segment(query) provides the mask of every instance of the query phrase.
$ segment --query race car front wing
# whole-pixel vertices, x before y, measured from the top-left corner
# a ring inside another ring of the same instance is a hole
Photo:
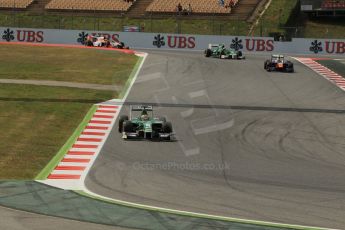
[[[144,133],[144,135],[140,135],[139,133],[135,132],[123,132],[122,137],[124,139],[135,138],[139,138],[150,139],[155,138],[152,135],[152,133]],[[163,139],[172,138],[174,135],[174,133],[158,133],[158,137],[157,138]]]

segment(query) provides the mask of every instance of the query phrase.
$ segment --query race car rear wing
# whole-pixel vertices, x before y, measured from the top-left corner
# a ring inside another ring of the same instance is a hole
[[[144,110],[152,112],[151,113],[151,117],[153,117],[153,106],[145,105],[131,105],[130,108],[130,119],[132,119],[132,112],[136,111],[140,111],[141,112]]]
[[[132,111],[142,111],[144,110],[149,111],[153,111],[153,106],[147,105],[132,105],[130,109]]]
[[[216,48],[217,48],[221,45],[219,44],[209,44],[208,47],[209,49]]]

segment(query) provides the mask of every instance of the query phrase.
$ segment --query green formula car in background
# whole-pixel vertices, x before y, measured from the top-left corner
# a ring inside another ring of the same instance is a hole
[[[209,47],[204,52],[205,57],[211,57],[223,59],[245,59],[245,57],[242,52],[243,51],[232,49],[227,49],[224,44],[209,44]]]
[[[125,115],[121,115],[119,121],[118,126],[118,130],[122,135],[122,139],[140,139],[163,140],[171,140],[173,135],[173,131],[171,122],[166,121],[166,117],[161,117],[155,118],[153,115],[153,107],[151,106],[137,105],[139,106],[130,106],[130,116]],[[133,113],[137,112],[137,114]]]

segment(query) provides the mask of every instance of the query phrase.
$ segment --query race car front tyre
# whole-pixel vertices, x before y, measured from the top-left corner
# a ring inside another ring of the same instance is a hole
[[[92,46],[93,46],[93,45],[92,41],[88,40],[86,43],[86,46],[90,46],[88,47]]]
[[[220,54],[219,58],[222,59],[227,58],[225,56],[225,52],[223,49],[220,53]],[[232,56],[229,57],[232,58]]]
[[[162,128],[163,132],[166,133],[171,133],[173,131],[171,122],[164,122]]]
[[[242,51],[238,51],[237,53],[237,57],[238,59],[242,58],[243,54]]]
[[[133,124],[132,122],[127,120],[128,121],[124,121],[123,124],[123,131],[127,133],[128,132],[133,132]]]
[[[121,115],[119,119],[118,129],[119,133],[122,133],[123,129],[123,125],[124,121],[127,121],[128,120],[128,116],[126,115]]]

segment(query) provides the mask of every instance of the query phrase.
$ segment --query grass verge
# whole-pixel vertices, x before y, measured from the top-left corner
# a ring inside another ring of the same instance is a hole
[[[344,35],[343,33],[345,24],[345,19],[337,17],[330,17],[310,18],[305,14],[299,10],[300,6],[299,0],[273,0],[267,10],[254,30],[254,35],[259,36],[269,36],[270,33],[275,32],[287,34],[293,37],[320,38],[325,38],[342,39]]]
[[[30,179],[37,175],[40,171],[58,151],[75,129],[76,125],[80,123],[87,112],[94,103],[103,101],[113,97],[115,92],[54,87],[4,84],[0,84],[0,126],[2,130],[0,134],[1,143],[0,148],[0,179]]]
[[[290,20],[291,20],[291,16],[294,10],[299,2],[298,0],[273,0],[264,14],[260,20],[254,31],[254,35],[257,36],[269,36],[270,33],[275,32],[281,32],[281,33],[285,31],[282,27],[284,27],[288,25]]]
[[[84,49],[56,47],[19,46],[18,46],[10,45],[0,45],[0,53],[5,54],[0,56],[0,79],[19,79],[42,80],[51,80],[86,83],[105,84],[109,85],[114,84],[122,87],[126,83],[127,79],[138,59],[135,55],[130,55],[110,50]]]
[[[93,115],[97,108],[97,106],[93,105],[84,118],[77,128],[70,137],[60,150],[58,152],[49,162],[43,169],[35,178],[35,180],[43,180],[47,179],[48,176],[57,165],[72,146],[80,135],[89,121]]]
[[[327,38],[340,39],[344,39],[345,19],[345,18],[341,18],[337,17],[338,18],[320,18],[308,19],[304,20],[303,32],[305,37],[316,38]]]
[[[2,130],[0,134],[1,143],[0,148],[0,179],[32,179],[41,171],[75,131],[77,125],[81,123],[85,115],[89,111],[93,104],[118,97],[121,92],[60,87],[32,85],[10,84],[0,84],[0,126]],[[19,76],[25,76],[25,79],[48,80],[61,80],[75,82],[81,82],[107,84],[117,83],[124,87],[134,67],[137,63],[138,58],[133,55],[122,54],[112,51],[106,51],[49,47],[5,46],[0,46],[0,50],[9,53],[1,56],[0,68],[1,78],[24,79]],[[89,65],[98,59],[102,61],[102,64]],[[85,60],[91,57],[97,57],[92,62]]]

